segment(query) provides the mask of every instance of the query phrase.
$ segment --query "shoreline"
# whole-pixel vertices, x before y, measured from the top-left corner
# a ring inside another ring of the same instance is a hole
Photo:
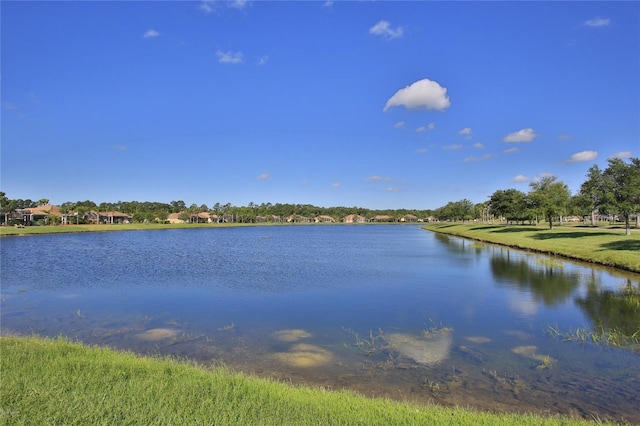
[[[422,229],[436,233],[464,238],[484,243],[493,244],[525,251],[559,257],[571,260],[578,261],[631,273],[640,274],[640,234],[634,232],[630,237],[611,229],[601,228],[556,227],[552,230],[531,225],[474,224],[446,223],[447,224],[424,225]],[[554,240],[574,240],[577,244],[572,245],[564,241],[562,245],[553,243]],[[507,234],[519,234],[515,237],[498,235],[497,232]],[[542,242],[533,241],[537,239]]]

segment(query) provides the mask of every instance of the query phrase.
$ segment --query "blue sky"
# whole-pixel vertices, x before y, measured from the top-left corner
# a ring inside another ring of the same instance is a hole
[[[482,203],[497,189],[517,188],[527,193],[529,182],[551,173],[577,191],[593,163],[605,168],[609,157],[637,157],[640,153],[640,2],[346,2],[205,1],[157,2],[33,2],[1,1],[2,168],[0,189],[10,198],[48,198],[54,203],[89,199],[95,202],[184,200],[188,204],[308,203],[320,206],[359,206],[372,209],[403,208],[428,209],[465,198]]]

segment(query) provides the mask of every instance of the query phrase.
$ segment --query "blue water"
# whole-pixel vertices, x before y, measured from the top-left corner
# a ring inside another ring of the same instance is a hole
[[[411,225],[318,225],[215,228],[8,237],[1,239],[2,333],[59,336],[150,354],[175,354],[208,363],[221,361],[235,369],[297,382],[356,390],[364,394],[511,411],[537,411],[640,421],[640,357],[630,352],[568,342],[548,336],[549,326],[565,331],[591,326],[604,319],[584,308],[594,295],[640,286],[639,276],[435,234]],[[421,362],[396,336],[409,336],[435,349],[435,362]],[[542,366],[542,356],[549,357],[550,366]]]

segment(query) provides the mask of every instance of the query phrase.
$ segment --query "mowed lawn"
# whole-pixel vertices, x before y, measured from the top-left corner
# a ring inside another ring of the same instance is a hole
[[[623,229],[607,229],[569,226],[563,227],[556,227],[552,230],[542,225],[536,226],[444,223],[436,223],[424,227],[429,230],[517,248],[556,255],[609,266],[640,273],[640,231],[633,231],[631,236],[626,236]]]

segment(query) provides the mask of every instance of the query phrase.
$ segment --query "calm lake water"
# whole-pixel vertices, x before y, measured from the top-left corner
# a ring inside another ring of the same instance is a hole
[[[535,411],[640,422],[640,356],[627,351],[565,341],[549,335],[549,326],[565,331],[602,324],[637,330],[638,311],[626,312],[617,304],[625,288],[640,286],[640,276],[436,234],[411,225],[315,225],[116,232],[1,238],[1,334],[63,335],[87,343],[111,346],[144,354],[169,354],[195,359],[209,365],[221,362],[239,371],[332,389],[351,389],[367,395],[509,411]]]

